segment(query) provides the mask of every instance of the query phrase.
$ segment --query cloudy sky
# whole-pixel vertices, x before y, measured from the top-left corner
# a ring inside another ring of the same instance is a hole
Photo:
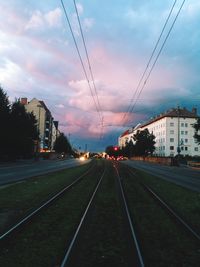
[[[40,1],[30,0],[0,0],[1,15],[0,20],[0,83],[12,102],[15,98],[26,97],[30,100],[35,97],[44,101],[51,112],[55,120],[59,120],[59,127],[70,139],[73,146],[84,149],[86,145],[89,150],[103,150],[108,145],[117,145],[117,137],[130,126],[142,122],[166,109],[178,106],[184,106],[190,109],[194,106],[200,109],[200,11],[200,1],[194,0],[186,0],[180,13],[156,63],[148,79],[148,74],[166,38],[172,24],[183,1],[165,0],[77,0],[76,4],[84,36],[93,76],[92,79],[85,52],[73,0],[63,0],[66,10],[86,71],[86,76],[83,70],[61,2],[57,0]],[[143,73],[171,9],[175,2],[173,11],[143,80],[139,83]]]

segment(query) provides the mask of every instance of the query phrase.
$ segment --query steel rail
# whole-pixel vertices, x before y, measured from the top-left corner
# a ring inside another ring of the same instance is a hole
[[[183,227],[199,241],[200,241],[200,236],[188,223],[184,221],[184,219],[179,216],[165,201],[152,190],[153,189],[143,183],[140,183],[154,198],[155,199],[164,207],[166,208],[166,209]],[[129,172],[136,177],[138,176],[133,172],[133,170],[132,169],[128,168]]]
[[[140,267],[145,267],[144,262],[141,251],[136,235],[133,225],[132,221],[128,207],[125,196],[121,181],[121,176],[120,178],[119,172],[115,164],[114,167],[116,171],[119,183],[121,193],[123,201],[124,206],[126,213],[130,228],[133,240],[136,248],[139,264]]]
[[[70,254],[76,241],[78,236],[80,232],[80,230],[82,226],[90,208],[93,200],[94,200],[94,196],[95,197],[106,171],[106,168],[105,168],[103,173],[90,199],[83,215],[77,228],[73,237],[67,250],[60,266],[60,267],[64,267],[68,263],[70,256]]]
[[[91,166],[86,172],[81,175],[74,181],[69,185],[64,188],[53,196],[44,203],[29,214],[24,218],[17,223],[4,233],[1,235],[0,236],[0,241],[7,237],[10,234],[14,231],[16,230],[22,225],[29,220],[44,208],[46,207],[59,197],[66,191],[68,190],[77,183],[85,176],[89,173],[94,166]]]
[[[184,221],[184,219],[179,216],[167,203],[163,200],[148,186],[142,183],[142,185],[156,200],[164,207],[165,207],[168,212],[175,217],[176,220],[194,237],[199,241],[200,241],[200,235],[193,229],[192,228],[188,223]]]

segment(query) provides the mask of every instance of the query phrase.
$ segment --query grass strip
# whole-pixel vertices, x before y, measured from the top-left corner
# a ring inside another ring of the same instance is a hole
[[[62,259],[67,244],[70,240],[86,204],[97,181],[101,172],[101,167],[99,162],[97,167],[93,173],[89,175],[79,183],[76,185],[60,199],[56,203],[52,205],[44,212],[34,218],[34,223],[27,224],[24,230],[16,234],[14,239],[8,239],[1,249],[0,266],[13,267],[29,266],[30,267],[53,267],[58,266]]]
[[[154,190],[165,200],[173,207],[178,211],[179,215],[185,218],[194,228],[199,234],[200,232],[200,223],[199,225],[200,217],[200,193],[193,191],[165,180],[146,173],[143,171],[139,170],[135,170],[136,173],[139,178],[140,179]]]
[[[141,176],[138,179],[126,173],[123,177],[123,182],[126,192],[131,214],[133,218],[142,247],[142,249],[145,259],[146,266],[156,267],[157,266],[161,267],[184,266],[184,267],[199,266],[200,258],[199,248],[200,248],[199,244],[182,230],[178,225],[174,224],[174,222],[171,218],[140,185],[139,181],[143,180]]]
[[[82,234],[80,243],[77,248],[78,253],[74,254],[72,260],[69,265],[69,267],[79,266],[84,267],[109,267],[113,266],[118,267],[128,267],[127,254],[127,245],[126,240],[124,237],[124,231],[123,227],[122,214],[120,210],[120,205],[116,188],[116,174],[111,163],[107,161],[106,163],[108,168],[106,174],[103,179],[96,197],[94,205],[89,217],[87,220],[87,224],[84,228],[84,232]]]
[[[20,218],[21,218],[31,211],[33,209],[37,207],[42,203],[64,187],[70,184],[74,180],[88,169],[92,165],[90,164],[79,166],[81,167],[75,167],[64,170],[50,174],[35,177],[22,181],[24,182],[14,184],[3,188],[0,192],[0,232],[2,232]]]

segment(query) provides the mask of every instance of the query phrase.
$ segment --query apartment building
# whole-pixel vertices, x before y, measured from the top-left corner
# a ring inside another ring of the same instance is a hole
[[[193,125],[198,117],[196,108],[193,108],[191,112],[185,108],[181,108],[177,107],[179,108],[174,108],[169,110],[164,113],[162,113],[145,123],[140,125],[137,129],[133,129],[133,135],[138,130],[143,130],[147,128],[151,134],[152,132],[156,138],[155,141],[156,141],[154,155],[161,156],[174,156],[179,153],[184,156],[186,155],[195,156],[200,156],[200,146],[195,141],[193,136],[195,132]]]
[[[118,139],[118,146],[121,148],[125,146],[128,141],[129,143],[132,139],[134,133],[136,133],[137,129],[139,129],[141,124],[138,124],[138,125],[129,129],[122,133]]]
[[[28,112],[33,112],[36,118],[38,123],[38,127],[40,142],[39,146],[41,152],[44,151],[52,151],[53,149],[54,144],[59,132],[58,129],[58,122],[55,122],[52,115],[50,111],[45,104],[44,101],[39,100],[35,98],[33,98],[29,103],[27,98],[21,98],[21,102],[25,107]]]

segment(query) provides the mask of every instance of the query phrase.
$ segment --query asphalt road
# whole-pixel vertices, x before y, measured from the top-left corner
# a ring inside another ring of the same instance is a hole
[[[182,186],[183,187],[187,188],[194,191],[200,192],[200,169],[195,169],[185,166],[176,167],[172,166],[165,166],[163,165],[138,161],[129,160],[122,162],[132,167],[142,170],[146,172],[154,175],[158,177],[169,181]]]
[[[52,172],[64,169],[81,165],[90,162],[90,160],[82,161],[78,159],[67,159],[63,160],[45,160],[35,161],[31,160],[13,163],[1,164],[0,167],[0,186],[3,185],[16,182],[32,177]]]

